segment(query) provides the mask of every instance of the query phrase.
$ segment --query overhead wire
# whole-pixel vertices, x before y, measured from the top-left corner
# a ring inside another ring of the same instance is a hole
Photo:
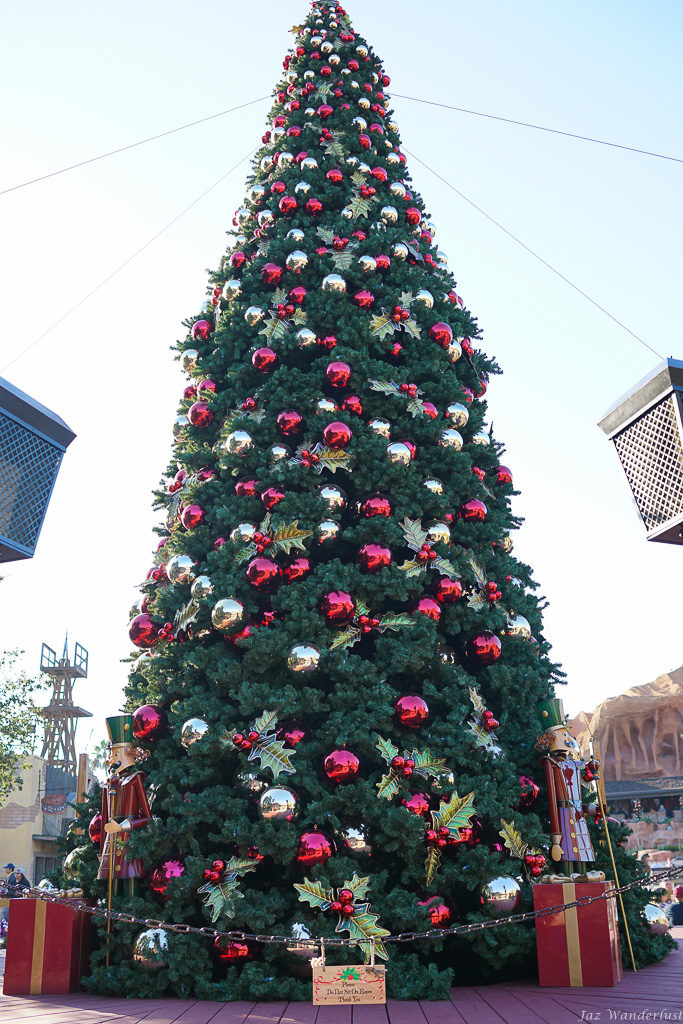
[[[0,373],[3,373],[32,349],[49,334],[82,306],[93,296],[151,245],[155,241],[219,185],[243,163],[253,155],[256,149],[252,149],[178,214],[174,217],[94,287],[78,302],[63,314],[28,345],[18,353],[0,369]]]
[[[523,121],[443,103],[392,92],[392,98],[400,98],[415,102],[511,124],[596,144],[674,162],[683,163],[683,158],[673,156],[613,142]]]
[[[483,216],[492,223],[574,290],[656,356],[660,359],[665,358],[642,338],[550,263],[467,196],[459,190],[423,160],[403,146],[404,152],[424,167],[434,176]]]
[[[0,196],[7,194],[76,169],[157,140],[245,108],[270,98],[269,96],[264,96],[176,127],[138,141],[106,152],[37,177],[1,190]]]

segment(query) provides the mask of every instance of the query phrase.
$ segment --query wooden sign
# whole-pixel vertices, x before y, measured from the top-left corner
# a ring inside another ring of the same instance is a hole
[[[386,1004],[386,991],[385,966],[354,965],[332,966],[323,966],[319,959],[314,959],[313,964],[313,1005],[351,1004]]]

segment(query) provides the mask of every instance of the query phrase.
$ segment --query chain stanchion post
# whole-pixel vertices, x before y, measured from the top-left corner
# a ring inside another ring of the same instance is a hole
[[[596,786],[599,807],[607,841],[609,853],[617,889],[618,897],[622,913],[622,917],[634,973],[637,972],[635,960],[625,908],[612,846],[607,819],[607,814],[601,791],[600,786]]]

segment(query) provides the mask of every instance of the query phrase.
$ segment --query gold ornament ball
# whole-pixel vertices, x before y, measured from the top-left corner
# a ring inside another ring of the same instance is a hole
[[[180,439],[183,435],[185,428],[189,426],[189,421],[186,415],[180,415],[175,418],[173,425],[173,435],[176,440]]]
[[[258,306],[249,306],[244,314],[244,319],[248,326],[255,326],[262,320],[265,314],[263,309]]]
[[[328,509],[341,511],[347,506],[347,498],[343,490],[335,485],[331,484],[325,484],[319,490],[320,496],[324,502]]]
[[[214,606],[211,617],[215,628],[227,635],[237,632],[245,626],[247,621],[247,613],[243,603],[233,598],[226,598],[218,601]]]
[[[292,672],[301,673],[307,673],[317,670],[320,660],[320,651],[311,646],[300,644],[292,648],[288,657],[288,667]]]
[[[440,434],[440,443],[442,447],[447,448],[453,451],[458,451],[462,450],[463,444],[463,439],[459,431],[454,428],[447,428]]]
[[[261,819],[268,822],[279,821],[293,821],[298,811],[296,795],[289,789],[279,786],[274,786],[263,791],[259,799],[258,810]]]
[[[459,428],[464,426],[468,423],[469,417],[469,411],[464,404],[455,402],[449,405],[446,410],[446,415],[448,419],[454,427]]]
[[[490,445],[490,436],[486,430],[481,430],[473,435],[471,442],[473,445],[480,446],[484,447]]]
[[[230,539],[233,543],[240,544],[247,544],[252,541],[253,535],[256,531],[256,527],[250,523],[240,523],[230,532]]]
[[[152,928],[141,932],[135,940],[133,948],[133,961],[141,967],[147,970],[156,970],[166,966],[166,958],[169,948],[169,932],[160,928]]]
[[[253,448],[253,439],[250,434],[242,430],[237,430],[230,433],[225,439],[223,446],[225,452],[232,455],[244,456]]]
[[[211,596],[213,593],[213,585],[209,576],[204,574],[197,577],[192,584],[191,591],[191,595],[196,601]]]
[[[412,454],[410,448],[401,441],[391,442],[387,447],[387,457],[391,464],[405,466],[409,465],[412,460]]]
[[[666,934],[668,930],[668,920],[665,912],[657,905],[650,903],[645,905],[642,912],[645,926],[650,935],[659,936]]]
[[[173,583],[181,584],[191,582],[194,578],[194,571],[195,561],[187,555],[183,554],[177,554],[170,559],[166,565],[166,570],[169,580]]]
[[[517,910],[521,902],[521,889],[519,884],[514,878],[507,876],[499,876],[492,879],[482,887],[481,894],[483,905],[494,912],[494,916],[510,914]]]
[[[449,344],[446,349],[446,353],[448,358],[451,363],[457,362],[462,357],[462,347],[458,339],[454,338]]]
[[[498,543],[501,550],[505,553],[511,553],[513,546],[512,538],[508,535],[504,535]]]
[[[182,353],[181,360],[181,364],[183,369],[188,372],[192,371],[196,366],[199,354],[197,349],[189,348]]]
[[[443,496],[443,483],[437,478],[428,478],[423,479],[423,486],[432,494],[439,496]]]
[[[389,421],[380,418],[376,418],[371,420],[368,425],[371,430],[376,434],[387,439],[390,438],[391,432],[391,425]]]
[[[527,619],[523,615],[516,614],[507,619],[507,635],[516,639],[528,640],[531,636],[531,628]]]
[[[205,720],[198,718],[191,718],[184,722],[181,728],[180,739],[181,746],[187,750],[201,739],[208,733],[210,728],[208,724]]]
[[[386,205],[380,210],[380,218],[385,225],[395,225],[398,219],[398,212],[395,206]]]
[[[288,269],[295,272],[299,272],[305,268],[309,262],[308,255],[301,250],[294,250],[286,257],[286,265]]]
[[[451,542],[451,536],[450,529],[447,523],[438,520],[434,520],[427,526],[427,537],[430,544],[442,543],[449,546]]]
[[[62,866],[63,872],[66,878],[72,881],[76,881],[78,877],[78,868],[82,861],[84,854],[87,853],[87,847],[83,846],[79,846],[70,851],[64,859]]]
[[[338,294],[344,293],[346,290],[346,281],[341,275],[335,274],[329,274],[324,277],[322,284],[323,291]]]
[[[324,520],[317,526],[317,539],[320,544],[331,543],[339,539],[341,532],[340,524],[332,520]]]

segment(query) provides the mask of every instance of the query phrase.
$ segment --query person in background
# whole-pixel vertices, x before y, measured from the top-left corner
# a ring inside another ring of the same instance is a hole
[[[6,875],[4,882],[7,885],[14,885],[14,877],[15,865],[10,862],[5,865],[3,869]]]
[[[674,890],[674,901],[665,908],[666,915],[669,923],[669,927],[676,925],[683,925],[683,886],[679,885]]]
[[[26,891],[30,890],[31,886],[28,880],[24,874],[21,868],[16,867],[14,870],[14,882],[12,883],[8,880],[8,884],[13,884],[14,888],[13,896],[20,896],[24,895]]]

